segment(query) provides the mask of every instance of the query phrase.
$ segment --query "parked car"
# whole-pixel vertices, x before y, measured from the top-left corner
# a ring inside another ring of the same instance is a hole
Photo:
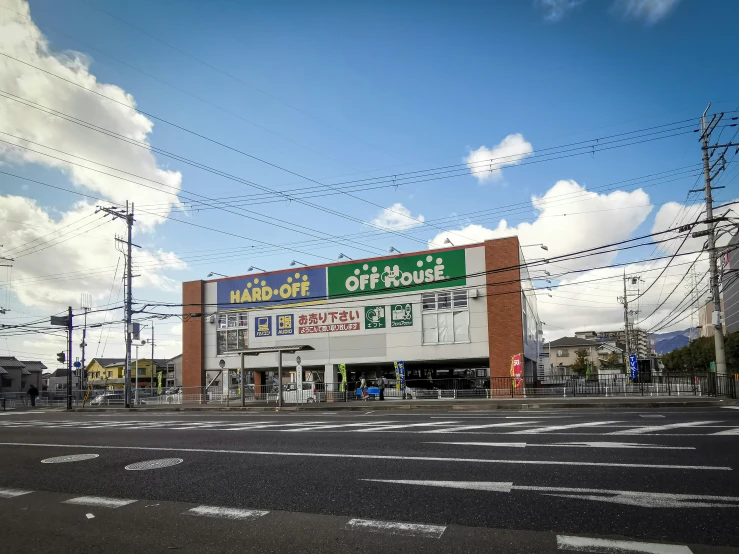
[[[324,383],[306,381],[302,383],[302,391],[297,391],[297,383],[290,383],[283,386],[283,403],[309,403],[325,401]]]

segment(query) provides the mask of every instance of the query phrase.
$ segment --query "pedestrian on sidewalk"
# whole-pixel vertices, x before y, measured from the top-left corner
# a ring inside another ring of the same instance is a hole
[[[368,389],[366,379],[364,374],[362,374],[360,380],[360,389],[362,394],[363,400],[367,400],[369,395],[368,393]]]
[[[379,398],[381,401],[385,399],[384,396],[384,391],[386,386],[386,382],[384,377],[381,375],[378,380],[379,396]]]
[[[31,405],[33,407],[35,407],[36,403],[36,398],[38,397],[39,393],[38,389],[33,385],[31,385],[28,390],[27,393],[30,399]]]

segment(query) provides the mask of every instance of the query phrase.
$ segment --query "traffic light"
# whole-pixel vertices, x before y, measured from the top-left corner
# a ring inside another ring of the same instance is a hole
[[[66,357],[65,352],[61,352],[57,354],[57,359],[60,363],[64,363],[66,361]]]

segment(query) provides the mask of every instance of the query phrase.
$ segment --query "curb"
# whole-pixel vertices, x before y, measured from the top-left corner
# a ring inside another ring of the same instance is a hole
[[[378,406],[376,402],[361,406],[338,406],[327,403],[298,408],[294,406],[284,406],[280,408],[273,406],[231,406],[187,405],[133,408],[91,408],[74,408],[70,411],[91,413],[104,412],[135,412],[139,413],[166,412],[271,412],[309,413],[317,411],[350,412],[380,411],[445,410],[463,411],[478,410],[494,411],[500,410],[565,409],[592,409],[637,408],[644,409],[710,407],[734,405],[739,404],[736,400],[710,399],[712,400],[688,400],[666,401],[655,400],[633,401],[586,401],[550,402],[500,401],[493,403],[458,403],[442,404],[438,402],[431,404],[426,403]]]

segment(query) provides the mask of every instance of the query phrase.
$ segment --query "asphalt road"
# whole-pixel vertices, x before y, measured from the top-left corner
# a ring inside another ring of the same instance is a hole
[[[584,552],[739,552],[739,536],[736,523],[739,512],[739,410],[715,408],[653,410],[605,410],[401,413],[397,412],[281,414],[98,413],[92,414],[43,411],[0,414],[0,542],[3,552],[34,552],[51,548],[59,552],[118,552],[179,550],[197,552],[375,552],[382,548],[430,552],[549,552],[568,549]],[[172,465],[149,469],[125,469],[132,464],[165,459]],[[69,455],[87,459],[56,462],[48,459]]]

